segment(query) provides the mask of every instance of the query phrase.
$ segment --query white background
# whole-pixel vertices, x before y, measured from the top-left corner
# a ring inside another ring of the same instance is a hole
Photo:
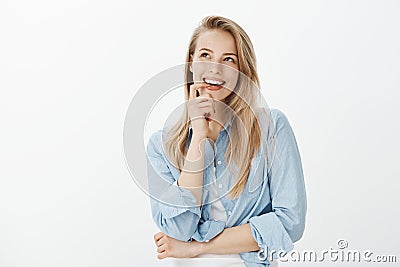
[[[308,207],[306,232],[295,248],[319,251],[337,247],[336,242],[342,238],[348,241],[350,250],[370,250],[375,254],[396,255],[400,262],[399,197],[400,173],[399,164],[400,34],[400,1],[214,1],[159,1],[155,3],[127,1],[3,1],[0,5],[0,266],[158,266],[152,236],[157,230],[151,218],[148,198],[135,184],[124,162],[122,139],[125,112],[136,91],[155,74],[173,65],[183,63],[190,35],[203,17],[212,14],[223,15],[236,21],[246,30],[254,44],[263,91],[270,106],[281,109],[287,116],[294,130],[302,157],[307,189]]]

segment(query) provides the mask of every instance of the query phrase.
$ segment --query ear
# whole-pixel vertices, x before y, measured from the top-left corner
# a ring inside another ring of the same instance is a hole
[[[194,55],[190,54],[190,58],[189,67],[190,72],[194,73],[193,72],[192,65],[193,60],[193,56]]]

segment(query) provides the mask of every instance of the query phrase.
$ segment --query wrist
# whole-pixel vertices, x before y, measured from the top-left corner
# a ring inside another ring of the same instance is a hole
[[[201,143],[205,138],[206,140],[207,136],[206,134],[198,133],[193,133],[193,135],[191,139],[191,144],[192,142],[195,143]]]
[[[207,243],[203,242],[199,242],[195,241],[194,244],[194,252],[195,256],[200,256],[198,255],[206,254],[206,251]]]

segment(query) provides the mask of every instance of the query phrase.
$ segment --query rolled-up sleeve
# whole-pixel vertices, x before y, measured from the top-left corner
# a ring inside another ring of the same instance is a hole
[[[173,238],[184,241],[190,241],[197,228],[201,215],[201,209],[196,203],[196,199],[191,191],[187,189],[179,187],[167,163],[167,159],[163,152],[162,137],[161,130],[151,136],[147,145],[147,170],[151,209],[152,209],[152,216],[156,224],[161,231]]]
[[[304,179],[301,160],[296,140],[291,127],[285,115],[278,110],[274,110],[273,117],[276,121],[274,140],[275,142],[275,153],[270,171],[268,174],[270,194],[272,206],[272,211],[249,219],[250,224],[253,236],[257,242],[261,250],[267,257],[275,259],[279,257],[279,251],[290,252],[294,247],[294,242],[298,241],[302,236],[304,231],[307,205]]]

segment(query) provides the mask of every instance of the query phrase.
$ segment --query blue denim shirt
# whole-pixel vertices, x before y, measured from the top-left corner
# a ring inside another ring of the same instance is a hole
[[[214,146],[207,140],[204,150],[205,154],[205,165],[203,181],[202,207],[196,206],[196,199],[190,190],[177,186],[177,181],[180,175],[180,171],[167,160],[162,141],[163,131],[160,130],[152,134],[147,145],[147,167],[152,215],[155,222],[159,229],[169,236],[182,241],[192,241],[207,242],[227,228],[249,223],[254,238],[260,247],[259,251],[243,253],[239,254],[247,266],[270,266],[267,257],[277,259],[279,251],[290,252],[294,247],[294,243],[300,239],[304,231],[307,206],[304,180],[301,160],[294,134],[286,116],[278,109],[256,113],[262,130],[261,148],[252,160],[249,176],[245,189],[238,199],[230,199],[227,194],[235,181],[227,170],[228,163],[224,161],[224,156],[228,142],[231,120],[227,122],[219,134]],[[210,192],[215,185],[220,196],[220,200],[225,208],[227,221],[220,221],[210,218]],[[273,157],[266,155],[273,150]],[[214,162],[214,156],[216,162],[215,166],[209,162]],[[191,133],[190,129],[188,141],[190,142]],[[214,183],[213,175],[217,176]],[[272,120],[270,125],[268,117]]]

